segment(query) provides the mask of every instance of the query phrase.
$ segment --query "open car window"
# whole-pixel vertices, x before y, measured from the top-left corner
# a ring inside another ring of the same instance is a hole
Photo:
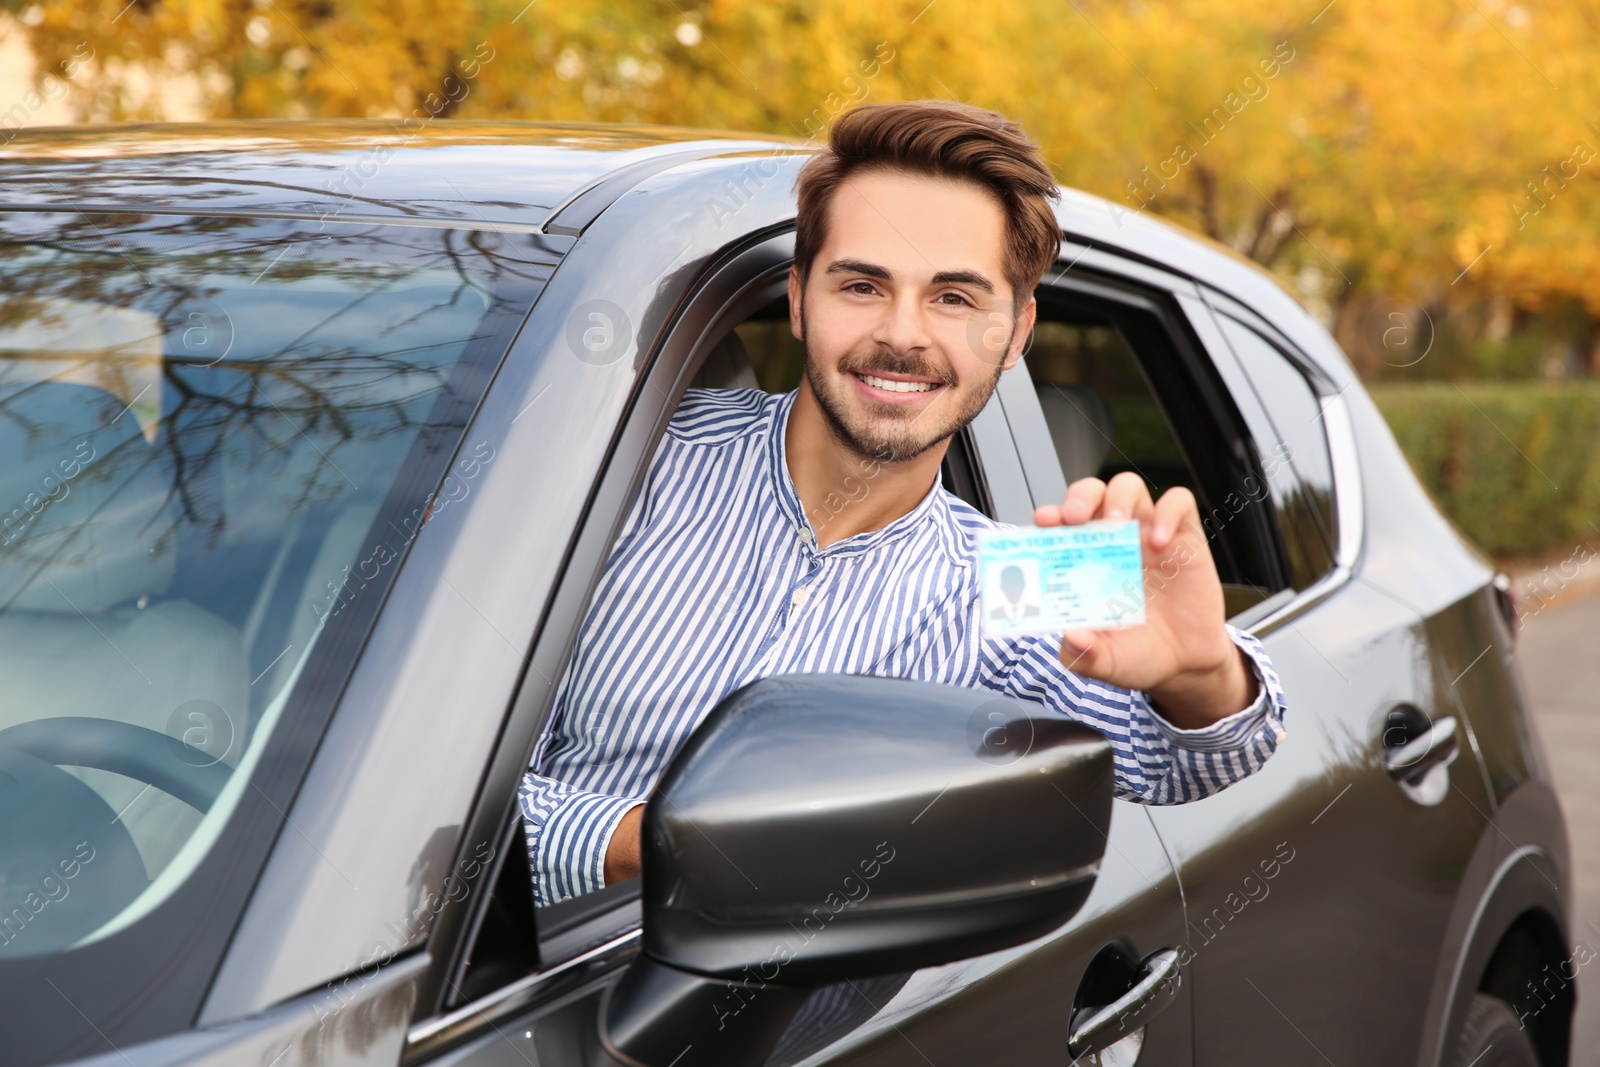
[[[492,1047],[499,1036],[484,1020],[500,1025],[567,1001],[568,994],[637,952],[640,911],[637,879],[537,906],[530,885],[535,877],[526,851],[517,847],[526,822],[517,808],[502,826],[508,845],[495,873],[494,887],[468,921],[439,992],[437,1013],[424,1018],[411,1034],[411,1048],[423,1056],[475,1034]],[[701,301],[715,309],[711,326],[680,330],[669,338],[649,373],[664,385],[638,391],[651,405],[633,410],[624,438],[654,419],[660,434],[672,412],[666,383],[689,389],[749,389],[778,394],[797,387],[803,372],[803,346],[790,335],[784,285],[791,252],[786,235],[749,250],[758,270],[719,293],[696,296],[684,318],[693,321]],[[543,669],[550,678],[561,678],[605,559],[610,555],[623,519],[609,511],[590,516],[577,544],[580,557],[593,562],[572,567],[561,582],[559,635],[548,627],[534,658],[550,655]],[[942,472],[945,487],[985,512],[991,511],[975,450],[958,435]],[[601,486],[639,476],[662,439],[641,434],[639,450],[614,461]],[[528,751],[537,744],[531,724],[551,706],[519,696],[513,722],[529,721]],[[573,1024],[589,1043],[594,1030],[592,1012]],[[534,1044],[552,1028],[528,1030]],[[538,1055],[559,1054],[539,1043]],[[658,396],[665,410],[658,412],[653,404]]]

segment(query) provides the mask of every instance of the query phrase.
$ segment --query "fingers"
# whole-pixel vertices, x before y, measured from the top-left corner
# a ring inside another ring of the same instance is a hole
[[[1191,491],[1183,487],[1170,488],[1154,505],[1150,526],[1150,541],[1152,549],[1159,552],[1165,549],[1181,529],[1188,525],[1192,525],[1198,517],[1197,504]]]
[[[1140,476],[1132,472],[1122,472],[1107,483],[1093,477],[1081,479],[1071,484],[1061,505],[1038,507],[1035,512],[1035,524],[1039,526],[1074,525],[1096,520],[1147,519],[1153,506],[1148,488]]]
[[[1097,518],[1108,520],[1147,519],[1153,507],[1148,487],[1142,477],[1132,472],[1124,472],[1115,476],[1107,486]]]
[[[1095,517],[1108,486],[1099,479],[1091,477],[1072,482],[1062,504],[1042,506],[1035,510],[1035,524],[1039,526],[1052,526],[1084,523]]]

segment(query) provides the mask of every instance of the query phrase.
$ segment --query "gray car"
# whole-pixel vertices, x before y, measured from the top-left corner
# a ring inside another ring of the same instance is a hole
[[[1025,360],[949,450],[943,484],[991,517],[1023,525],[1074,478],[1137,470],[1156,490],[1189,485],[1199,498],[1233,622],[1264,641],[1289,697],[1285,737],[1263,770],[1211,799],[1165,808],[1111,800],[1108,744],[1086,729],[993,694],[890,679],[796,675],[754,683],[715,709],[658,787],[645,819],[643,879],[536,910],[516,795],[597,578],[666,423],[688,387],[792,389],[803,353],[788,331],[783,284],[793,253],[793,179],[810,146],[762,136],[600,126],[263,122],[25,132],[0,151],[0,1064],[473,1065],[726,1064],[1565,1065],[1576,982],[1566,829],[1513,664],[1517,614],[1503,582],[1430,504],[1339,348],[1307,311],[1260,270],[1159,221],[1064,190],[1062,259],[1038,287],[1039,320]]]

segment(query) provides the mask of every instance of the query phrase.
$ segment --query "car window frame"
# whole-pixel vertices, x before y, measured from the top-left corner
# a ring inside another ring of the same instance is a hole
[[[1254,398],[1264,420],[1276,427],[1276,423],[1265,402],[1261,387],[1239,357],[1225,329],[1220,329],[1224,320],[1231,320],[1237,326],[1253,333],[1305,380],[1317,404],[1324,408],[1330,399],[1341,396],[1350,386],[1341,387],[1276,326],[1239,301],[1207,285],[1199,287],[1200,298],[1210,313],[1210,320],[1218,325],[1223,350],[1217,354],[1231,359],[1250,386],[1250,395]],[[1340,545],[1342,526],[1339,517],[1340,504],[1337,472],[1333,471],[1332,521],[1318,514],[1318,524],[1334,565],[1341,558]],[[1334,454],[1336,433],[1325,424],[1322,429],[1323,442],[1328,452],[1330,470],[1335,465]],[[1299,468],[1290,460],[1298,476]]]
[[[461,840],[497,839],[521,829],[516,790],[552,709],[557,687],[543,683],[542,677],[559,678],[571,655],[605,562],[680,399],[716,342],[737,324],[782,294],[793,257],[793,222],[752,234],[722,250],[695,279],[686,280],[675,312],[654,349],[645,354],[610,450],[563,564],[561,576],[534,641],[523,683],[517,688],[501,738],[487,764],[484,781]],[[491,1029],[497,1022],[563,1003],[581,989],[602,981],[637,952],[639,938],[637,881],[605,899],[606,889],[578,900],[599,905],[579,918],[553,946],[541,937],[536,969],[464,1004],[452,1000],[448,991],[461,986],[481,918],[492,894],[477,894],[458,922],[437,924],[427,944],[435,963],[422,978],[401,1062],[423,1062]],[[485,885],[498,878],[506,857],[503,852],[484,873]]]

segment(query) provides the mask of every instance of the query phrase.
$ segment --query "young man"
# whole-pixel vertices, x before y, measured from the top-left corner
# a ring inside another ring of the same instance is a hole
[[[1076,481],[1060,504],[1037,509],[1039,526],[1131,517],[1141,523],[1145,567],[1175,576],[1148,599],[1146,624],[1124,630],[990,641],[983,640],[974,534],[998,525],[941,488],[939,471],[950,438],[982,411],[1004,372],[1018,362],[1037,313],[1032,291],[1059,251],[1059,231],[1048,201],[1058,194],[1047,167],[1018,126],[991,112],[941,101],[860,107],[837,120],[829,146],[799,174],[796,262],[789,275],[790,325],[807,350],[804,381],[795,393],[774,397],[753,390],[689,391],[675,416],[606,567],[520,796],[539,902],[545,905],[637,875],[642,803],[689,733],[722,697],[755,678],[791,671],[861,673],[980,687],[1034,701],[1100,730],[1113,744],[1117,796],[1146,803],[1179,803],[1207,796],[1259,769],[1282,736],[1283,693],[1259,643],[1225,624],[1222,591],[1191,493],[1178,487],[1154,501],[1137,475]]]

